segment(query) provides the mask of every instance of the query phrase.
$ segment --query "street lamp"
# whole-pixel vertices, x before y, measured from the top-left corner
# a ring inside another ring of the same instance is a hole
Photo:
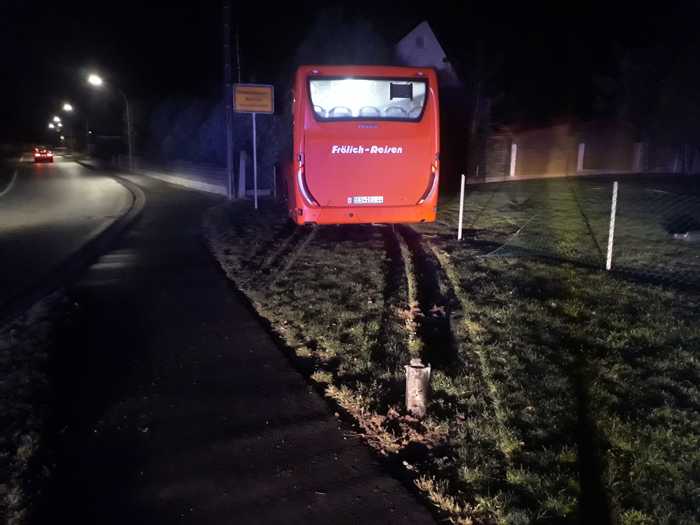
[[[98,87],[102,86],[103,82],[102,78],[98,75],[93,73],[90,73],[87,78],[87,82],[93,86]]]
[[[55,129],[55,127],[54,123],[49,123],[48,126],[49,129]]]
[[[124,92],[113,84],[112,87],[122,96],[125,106],[125,112],[127,128],[127,142],[129,161],[129,170],[133,172],[133,139],[130,108],[128,99]],[[90,73],[87,78],[87,82],[92,86],[98,88],[104,85],[103,79],[98,75],[94,73]]]
[[[73,110],[73,106],[69,103],[65,102],[62,107],[63,111],[68,112],[72,112]]]
[[[53,116],[53,122],[58,123],[62,122],[61,121],[61,118],[57,116]]]

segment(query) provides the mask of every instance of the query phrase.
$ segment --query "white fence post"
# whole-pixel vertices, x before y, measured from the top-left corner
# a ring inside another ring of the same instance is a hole
[[[611,209],[609,232],[607,252],[606,269],[607,271],[611,270],[612,266],[613,246],[614,240],[615,224],[617,203],[618,193],[618,182],[614,181],[613,190]]]
[[[585,153],[586,145],[585,143],[579,143],[578,145],[577,164],[576,170],[578,174],[579,173],[583,171]]]
[[[463,173],[461,176],[460,205],[459,208],[459,215],[458,232],[457,239],[460,240],[462,239],[463,219],[464,202],[465,184],[465,176]]]
[[[517,155],[517,143],[512,143],[511,148],[510,165],[509,176],[511,177],[515,176],[516,169]]]

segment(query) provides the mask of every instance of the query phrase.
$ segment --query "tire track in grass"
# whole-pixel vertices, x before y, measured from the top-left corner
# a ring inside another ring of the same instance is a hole
[[[394,225],[368,225],[368,235],[379,232],[383,244],[384,254],[382,265],[383,283],[381,297],[381,311],[379,319],[379,329],[374,343],[370,349],[370,360],[376,372],[375,380],[379,382],[382,394],[377,398],[379,412],[383,414],[398,408],[397,403],[404,397],[404,367],[416,353],[415,349],[419,342],[416,335],[413,308],[415,283],[410,269],[406,267],[406,261],[404,257],[404,244],[397,234]]]
[[[251,265],[255,264],[257,260],[268,254],[258,268],[259,271],[264,272],[290,244],[294,239],[297,236],[301,233],[298,226],[288,222],[281,227],[274,237],[261,245],[257,249],[251,256],[247,264]],[[276,246],[278,248],[271,249]]]
[[[402,276],[405,280],[406,286],[407,309],[405,313],[405,324],[407,335],[408,352],[410,357],[421,357],[423,349],[423,342],[418,335],[417,330],[417,323],[420,312],[417,291],[417,283],[415,270],[410,250],[404,237],[398,234],[394,226],[392,233],[396,243],[398,244]]]
[[[468,311],[460,300],[457,288],[439,252],[418,232],[409,226],[401,226],[398,230],[403,241],[407,270],[412,276],[417,306],[417,321],[422,357],[433,365],[433,399],[430,410],[434,416],[449,423],[454,442],[442,453],[452,454],[455,462],[451,471],[435,465],[429,466],[417,482],[418,488],[456,523],[488,523],[504,521],[503,502],[512,488],[506,480],[511,469],[509,454],[518,440],[508,431],[501,403],[485,358],[468,348],[460,347],[456,334],[463,335],[464,316]],[[470,460],[456,459],[466,454]]]
[[[397,230],[404,241],[409,253],[407,259],[410,263],[411,271],[414,275],[415,293],[418,309],[417,333],[421,341],[421,355],[426,363],[430,363],[442,369],[449,375],[457,374],[463,366],[458,354],[458,350],[452,329],[452,314],[457,301],[447,286],[438,261],[424,247],[421,235],[410,227],[400,226]]]
[[[386,258],[383,266],[384,272],[383,305],[381,317],[381,328],[376,346],[371,353],[373,362],[381,363],[398,376],[402,370],[402,366],[409,361],[413,341],[415,337],[411,329],[411,296],[401,244],[393,226],[383,226],[381,230]],[[397,398],[401,396],[390,396]]]
[[[253,215],[253,221],[250,220],[252,210],[240,206],[236,207],[231,206],[227,211],[228,220],[236,236],[240,238],[247,238],[253,229],[255,242],[251,244],[251,250],[242,261],[241,268],[249,274],[251,279],[267,269],[301,232],[299,226],[288,220],[280,220],[279,211],[276,207],[266,207],[261,209]]]
[[[284,274],[289,271],[296,261],[316,235],[318,231],[318,226],[314,225],[312,226],[302,228],[308,228],[299,238],[299,242],[287,252],[287,260],[282,269],[281,274]]]
[[[245,284],[247,285],[255,279],[260,279],[266,283],[266,286],[274,286],[281,277],[284,277],[317,234],[318,230],[317,225],[311,226],[297,226],[291,235],[284,240],[278,249],[265,260],[261,266],[250,278]]]
[[[300,233],[297,226],[290,221],[281,221],[273,208],[263,208],[255,215],[250,208],[240,203],[236,205],[214,207],[207,211],[202,220],[202,227],[209,238],[206,242],[221,261],[230,278],[236,282],[239,287],[246,287],[261,276],[268,267],[293,240]],[[239,250],[240,239],[250,239],[245,250]]]

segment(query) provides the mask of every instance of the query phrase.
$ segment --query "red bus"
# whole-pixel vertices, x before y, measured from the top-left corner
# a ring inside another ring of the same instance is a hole
[[[380,66],[302,66],[296,72],[293,107],[293,160],[287,175],[288,201],[290,216],[297,224],[390,223],[433,222],[436,216],[439,175],[439,114],[437,77],[433,69]]]

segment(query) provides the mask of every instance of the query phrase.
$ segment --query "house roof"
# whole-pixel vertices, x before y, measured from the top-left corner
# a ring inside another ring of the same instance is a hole
[[[395,52],[398,60],[402,65],[418,67],[430,67],[435,68],[442,84],[446,86],[460,86],[461,82],[452,65],[448,60],[444,50],[427,21],[423,21],[399,41],[395,47]]]

